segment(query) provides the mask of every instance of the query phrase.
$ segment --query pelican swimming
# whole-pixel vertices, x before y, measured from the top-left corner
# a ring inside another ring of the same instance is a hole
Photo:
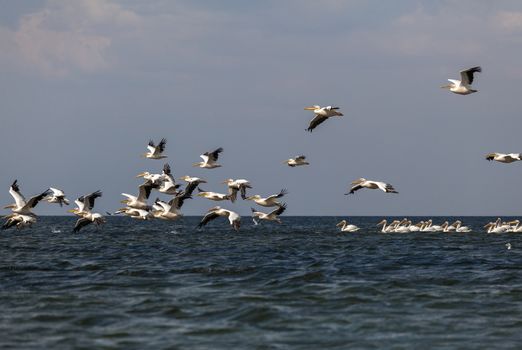
[[[187,182],[187,184],[184,190],[184,192],[190,195],[191,195],[198,186],[199,184],[203,183],[207,183],[207,181],[197,177],[184,176],[179,179]]]
[[[482,72],[481,66],[477,66],[460,72],[461,80],[449,79],[447,80],[451,83],[440,87],[443,88],[448,88],[452,93],[463,95],[467,95],[478,91],[473,89],[472,90],[471,85],[474,79],[474,73]]]
[[[282,197],[288,193],[286,189],[282,189],[278,194],[275,194],[264,198],[259,195],[257,195],[251,196],[246,198],[246,200],[252,200],[257,204],[264,207],[269,207],[280,206],[281,204],[277,199]]]
[[[455,227],[455,232],[464,233],[470,232],[472,231],[470,227],[466,226],[462,226],[462,222],[460,220],[456,220],[454,224],[451,225]]]
[[[334,107],[330,106],[322,107],[318,105],[314,105],[303,109],[313,111],[315,117],[310,121],[309,126],[306,130],[312,132],[315,128],[326,120],[331,117],[340,117],[344,115],[339,111],[338,113],[339,107]]]
[[[223,148],[219,148],[211,152],[206,152],[200,156],[203,160],[203,162],[198,162],[193,164],[193,166],[207,169],[211,169],[219,167],[221,167],[221,165],[217,164],[216,161],[218,160],[219,156],[220,153],[223,152]]]
[[[400,222],[397,220],[395,220],[388,225],[387,222],[388,221],[384,219],[376,225],[377,227],[382,226],[381,232],[384,233],[388,233],[392,232],[393,229],[396,224]]]
[[[295,158],[291,158],[283,162],[285,164],[286,164],[291,167],[301,166],[305,165],[309,165],[309,162],[306,161],[306,157],[303,155],[299,155],[301,156],[296,156]]]
[[[83,216],[84,214],[88,214],[93,209],[94,205],[96,199],[102,196],[102,192],[99,190],[92,193],[82,196],[78,198],[74,201],[77,206],[78,207],[70,210],[68,211],[72,213],[73,213],[78,216]]]
[[[198,225],[197,227],[200,228],[204,226],[209,222],[221,216],[227,217],[231,226],[237,231],[239,230],[240,226],[240,221],[241,217],[235,212],[230,210],[224,209],[218,206],[217,206],[208,210],[206,214]]]
[[[5,206],[4,209],[11,209],[15,213],[23,215],[35,215],[31,210],[42,200],[51,193],[49,189],[42,193],[38,195],[31,197],[27,202],[22,194],[21,195],[20,189],[17,183],[17,180],[15,180],[10,187],[9,192],[14,199],[16,203]]]
[[[282,223],[282,222],[278,216],[282,214],[286,209],[287,208],[285,203],[283,203],[276,209],[269,213],[260,212],[253,208],[251,208],[252,213],[252,217],[255,219],[256,218],[260,220],[275,221],[280,224]]]
[[[137,209],[143,209],[147,210],[151,207],[147,204],[147,201],[153,188],[157,188],[157,186],[150,181],[147,181],[139,186],[139,192],[138,196],[135,196],[124,193],[122,195],[128,198],[120,202],[125,204],[129,207]]]
[[[69,200],[65,198],[65,194],[62,190],[51,187],[48,189],[53,192],[52,193],[43,199],[46,201],[50,203],[58,203],[62,208],[63,204],[68,205],[69,205]]]
[[[167,142],[165,138],[162,138],[156,147],[155,142],[151,139],[148,144],[147,148],[148,152],[143,155],[145,158],[152,159],[161,159],[166,158],[168,157],[162,154],[165,150],[166,142]]]
[[[490,222],[483,227],[487,229],[487,233],[503,233],[508,232],[513,228],[507,223],[503,222],[502,223],[500,218],[496,218],[498,219],[494,222]]]
[[[204,191],[198,187],[198,192],[197,196],[206,198],[210,200],[217,201],[222,201],[229,200],[231,199],[229,194],[224,194],[213,192]]]
[[[351,224],[350,224],[345,220],[343,220],[337,224],[336,227],[340,227],[341,232],[355,232],[359,230],[360,229],[358,226]]]
[[[231,201],[235,202],[237,196],[237,192],[240,191],[242,199],[246,199],[246,189],[248,188],[252,188],[250,183],[248,180],[242,179],[232,180],[234,179],[228,179],[223,182],[223,184],[227,184]]]
[[[360,178],[358,179],[353,181],[349,192],[344,195],[352,194],[358,190],[363,188],[374,189],[380,189],[385,192],[388,193],[398,193],[393,187],[392,185],[384,182],[375,181],[367,180],[364,178]]]
[[[521,161],[522,159],[522,154],[520,153],[512,153],[508,154],[498,153],[488,153],[485,158],[489,161],[493,161],[492,160],[503,163],[511,163],[517,161]]]

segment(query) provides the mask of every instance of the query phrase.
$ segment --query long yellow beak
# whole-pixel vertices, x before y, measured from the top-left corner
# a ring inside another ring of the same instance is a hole
[[[304,110],[311,110],[312,111],[316,109],[314,106],[309,106],[311,107],[305,107]]]

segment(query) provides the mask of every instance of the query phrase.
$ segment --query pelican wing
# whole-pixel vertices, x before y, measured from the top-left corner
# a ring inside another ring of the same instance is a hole
[[[58,197],[62,197],[65,196],[64,192],[62,190],[50,187],[49,190],[51,190],[54,196]]]
[[[185,191],[183,191],[168,202],[169,205],[174,208],[179,209],[183,206],[184,202],[185,199],[189,199],[193,197]]]
[[[360,184],[355,184],[357,185],[353,185],[350,190],[348,194],[352,194],[359,190],[363,188],[364,187]]]
[[[162,138],[156,148],[156,150],[157,154],[162,153],[165,151],[165,148],[167,140],[164,138]]]
[[[12,184],[9,190],[9,192],[14,199],[17,207],[22,208],[26,204],[24,196],[20,193],[20,190],[17,183],[17,180],[15,180]]]
[[[306,159],[306,156],[302,155],[298,156],[295,158],[295,160],[296,162],[303,161]]]
[[[195,181],[193,182],[189,182],[186,186],[184,192],[190,195],[192,194],[199,184],[199,181]]]
[[[157,184],[153,184],[151,181],[147,181],[139,186],[139,193],[137,199],[139,201],[145,201],[149,198],[152,188],[157,188],[158,186]]]
[[[276,209],[269,213],[269,215],[274,215],[278,216],[282,214],[286,209],[287,208],[286,203],[283,203]]]
[[[329,118],[324,116],[318,115],[316,115],[310,122],[309,126],[306,130],[312,132],[316,127],[325,121],[325,120]]]
[[[200,228],[204,226],[209,222],[219,217],[219,215],[214,211],[212,211],[206,214],[198,225],[197,227]]]
[[[46,191],[36,196],[31,197],[27,202],[26,205],[29,208],[33,208],[45,197],[50,194],[49,190],[46,190]]]
[[[472,84],[474,79],[474,73],[478,72],[482,72],[482,70],[480,66],[476,66],[476,67],[471,68],[460,72],[462,84],[466,86],[468,86]]]
[[[203,154],[207,156],[208,156],[209,159],[214,162],[218,160],[219,156],[220,153],[223,152],[223,148],[220,147],[212,152],[207,152]]]
[[[84,206],[84,210],[86,207],[88,210],[92,210],[94,206],[95,202],[95,199],[100,197],[102,196],[102,192],[99,190],[85,196],[80,197],[78,200],[83,202]]]
[[[78,219],[73,230],[73,232],[79,232],[81,229],[82,228],[88,225],[93,222],[89,219],[85,218],[81,218],[79,219]]]
[[[282,189],[279,194],[272,195],[266,198],[266,200],[269,200],[275,198],[280,198],[287,194],[288,193],[286,189]]]
[[[149,150],[150,154],[154,154],[154,153],[156,149],[156,147],[154,141],[151,139],[150,138],[147,148]]]

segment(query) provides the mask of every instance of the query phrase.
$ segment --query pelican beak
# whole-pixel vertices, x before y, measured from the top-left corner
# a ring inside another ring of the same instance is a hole
[[[440,87],[440,88],[447,89],[451,88],[451,85],[449,84],[441,86]]]
[[[304,110],[311,110],[311,111],[315,110],[315,107],[313,106],[308,106],[310,107],[305,107]]]
[[[120,202],[120,203],[125,204],[129,203],[126,201],[128,200],[123,200],[121,201]]]
[[[253,196],[248,196],[250,197],[246,197],[245,200],[252,200],[253,198]]]
[[[339,113],[338,116],[344,116],[344,114],[343,113]]]
[[[192,166],[195,167],[199,167],[200,165],[200,163],[193,163]]]
[[[67,210],[67,212],[74,213],[76,212],[76,209],[71,209]]]
[[[137,178],[146,176],[145,175],[145,173],[144,172],[139,174],[135,177]]]

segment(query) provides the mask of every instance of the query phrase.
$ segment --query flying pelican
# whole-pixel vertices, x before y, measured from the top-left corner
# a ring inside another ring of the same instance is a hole
[[[203,162],[198,162],[193,164],[193,166],[202,168],[211,169],[219,167],[221,167],[221,165],[217,164],[216,161],[218,160],[219,156],[220,153],[223,152],[223,148],[219,148],[211,152],[206,152],[200,156],[203,160]]]
[[[240,226],[240,217],[237,213],[230,210],[224,209],[218,206],[217,206],[208,210],[207,214],[203,218],[197,227],[200,228],[204,226],[209,222],[219,217],[220,216],[227,217],[231,226],[237,231],[239,230]]]
[[[73,232],[78,232],[84,227],[92,223],[93,223],[97,226],[98,226],[105,223],[106,221],[102,215],[98,213],[89,213],[79,218],[76,223],[74,229],[73,227]]]
[[[78,216],[82,216],[89,213],[93,209],[94,205],[96,199],[102,196],[102,192],[99,190],[92,193],[82,196],[78,198],[74,201],[77,206],[78,207],[70,210],[68,211]]]
[[[154,208],[156,209],[153,213],[154,217],[165,220],[176,220],[183,216],[180,210],[183,204],[185,199],[193,198],[185,190],[170,200],[168,203],[157,199],[156,200]]]
[[[172,174],[171,169],[169,164],[165,164],[163,169],[162,176],[162,181],[160,188],[157,190],[161,193],[163,193],[169,195],[176,195],[179,193],[177,189],[181,186],[180,185],[175,183],[175,180]]]
[[[393,187],[391,184],[388,184],[383,182],[367,180],[364,178],[360,178],[358,179],[353,181],[349,192],[344,195],[352,194],[358,190],[363,188],[376,189],[380,189],[385,192],[388,193],[398,193]]]
[[[148,147],[147,145],[148,152],[144,154],[143,153],[143,157],[150,159],[160,159],[167,158],[167,156],[163,155],[165,148],[167,140],[163,137],[158,144],[157,147],[155,144],[153,140],[149,140]]]
[[[187,182],[187,184],[184,190],[187,194],[191,195],[198,186],[198,185],[202,183],[206,183],[208,182],[204,180],[197,177],[191,177],[186,175],[186,176],[181,177],[180,180]]]
[[[448,88],[452,93],[463,95],[467,95],[478,91],[473,89],[472,90],[471,85],[474,79],[474,73],[478,72],[482,72],[481,66],[477,66],[460,72],[461,80],[449,79],[447,80],[451,83],[440,87],[443,88]]]
[[[358,226],[351,224],[347,224],[349,223],[345,220],[343,220],[337,224],[336,227],[340,227],[341,231],[344,232],[355,232],[359,230],[360,229]]]
[[[154,216],[150,211],[143,209],[138,209],[129,207],[125,207],[118,210],[113,214],[123,214],[130,217],[131,218],[141,220],[149,220],[154,218]]]
[[[144,209],[146,210],[150,208],[147,201],[153,188],[157,188],[159,186],[154,184],[150,181],[147,181],[139,186],[139,193],[137,197],[135,196],[124,193],[122,195],[128,198],[120,202],[125,204],[129,207],[137,209]]]
[[[283,163],[289,165],[287,166],[293,167],[305,165],[309,165],[309,162],[306,161],[306,157],[303,155],[299,156],[294,157],[296,158],[291,158],[283,162]]]
[[[522,154],[520,153],[512,153],[508,154],[498,153],[488,153],[485,158],[489,161],[493,161],[491,160],[497,161],[503,163],[511,163],[513,162],[522,160]]]
[[[309,110],[314,112],[315,116],[310,122],[309,126],[306,130],[311,132],[319,125],[329,118],[334,116],[339,117],[344,115],[338,111],[340,107],[334,107],[330,106],[322,107],[318,105],[313,105],[304,109]]]
[[[51,193],[49,189],[42,193],[38,195],[32,197],[26,201],[24,197],[21,193],[16,179],[10,187],[9,192],[14,199],[16,203],[5,206],[4,209],[11,209],[15,213],[23,215],[35,215],[31,210],[33,208],[43,199]]]
[[[252,200],[257,204],[264,207],[270,207],[279,206],[282,204],[276,200],[282,197],[288,193],[286,189],[282,189],[278,194],[272,195],[265,198],[261,197],[260,195],[256,195],[252,196],[246,198],[246,200]]]
[[[229,200],[231,199],[229,194],[224,194],[213,192],[208,192],[203,190],[198,187],[198,192],[200,192],[196,195],[198,196],[206,198],[210,200],[219,201]]]
[[[283,203],[276,209],[269,213],[260,212],[253,208],[251,208],[252,213],[252,217],[255,219],[256,218],[260,220],[275,221],[280,224],[282,223],[282,222],[278,216],[282,214],[286,209],[286,205],[287,204]]]
[[[231,201],[234,203],[237,197],[237,192],[240,191],[242,199],[246,199],[246,189],[248,188],[252,188],[250,183],[248,180],[242,179],[232,180],[234,179],[228,179],[223,182],[223,184],[227,184]]]
[[[14,213],[4,217],[8,220],[3,224],[2,229],[5,230],[10,228],[14,226],[18,229],[22,229],[27,227],[31,227],[35,222],[36,224],[36,216],[34,215],[27,215]]]
[[[50,203],[58,203],[62,208],[63,204],[68,205],[69,205],[69,200],[65,198],[65,194],[62,190],[50,187],[49,190],[53,193],[44,198],[44,200]]]

